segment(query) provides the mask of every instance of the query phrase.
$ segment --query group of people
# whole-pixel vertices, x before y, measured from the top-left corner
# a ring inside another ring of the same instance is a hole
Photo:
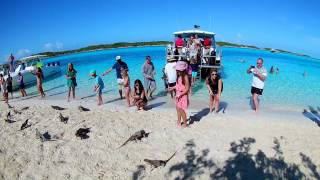
[[[155,79],[156,71],[150,56],[146,56],[146,60],[142,67],[141,71],[144,78],[144,86],[141,81],[142,80],[137,79],[134,81],[133,92],[131,92],[131,89],[129,73],[129,69],[126,63],[122,61],[121,56],[116,56],[116,63],[110,68],[103,73],[103,77],[109,73],[114,69],[116,70],[117,81],[119,93],[121,100],[123,97],[122,93],[124,89],[126,102],[128,107],[135,105],[138,110],[145,110],[148,100],[153,99],[153,94],[156,89],[156,81]]]
[[[155,78],[156,72],[155,68],[150,56],[146,56],[146,60],[141,69],[141,72],[144,78],[144,86],[141,81],[142,80],[136,79],[133,84],[133,91],[131,91],[131,87],[129,73],[129,69],[126,63],[122,61],[120,56],[116,56],[116,60],[115,64],[104,72],[102,76],[109,74],[112,70],[116,69],[116,76],[120,98],[123,99],[123,92],[128,107],[132,106],[136,106],[138,110],[145,110],[148,100],[152,99],[156,88],[156,82]],[[191,92],[191,87],[195,80],[198,67],[196,63],[191,62],[186,59],[177,60],[176,58],[168,58],[164,70],[165,75],[164,78],[167,89],[176,105],[177,117],[177,122],[178,126],[187,127],[187,111],[189,104],[189,96]],[[263,58],[258,58],[256,66],[250,66],[247,71],[248,74],[253,74],[252,86],[251,89],[253,109],[258,112],[259,106],[258,97],[263,94],[264,82],[267,76],[267,72],[263,65]],[[216,69],[212,69],[205,81],[210,98],[209,107],[211,112],[218,113],[221,95],[223,90],[223,81]],[[76,76],[77,72],[74,68],[72,63],[69,63],[65,76],[67,80],[68,92],[68,101],[70,101],[71,95],[74,100],[75,98],[75,89],[77,85]],[[101,77],[97,74],[96,70],[90,70],[90,76],[95,80],[93,92],[96,92],[98,99],[98,105],[103,105],[102,92],[105,86]],[[0,86],[6,103],[8,103],[8,93],[12,93],[12,78],[10,72],[6,81],[0,73]],[[37,87],[41,97],[46,97],[42,87],[43,73],[40,66],[36,71],[31,73],[35,75],[37,80]],[[19,73],[18,81],[22,97],[27,95],[24,89],[23,75]]]
[[[207,36],[202,39],[198,38],[197,34],[194,35],[192,35],[187,39],[183,39],[181,35],[178,35],[175,41],[174,47],[172,50],[171,45],[168,49],[168,54],[166,55],[172,55],[178,60],[180,60],[184,58],[191,62],[195,60],[195,63],[200,63],[201,60],[204,64],[208,64],[212,65],[216,63],[217,62],[213,61],[215,58],[216,53],[213,46],[212,45],[212,41],[210,36]],[[203,57],[202,59],[200,58]]]
[[[116,56],[116,61],[113,66],[106,70],[101,76],[105,76],[115,69],[116,74],[119,96],[120,94],[120,99],[126,98],[126,103],[128,107],[135,105],[138,110],[145,110],[145,106],[147,105],[148,99],[153,99],[153,94],[156,89],[156,81],[155,79],[156,71],[150,56],[146,56],[146,61],[142,67],[142,72],[144,79],[144,86],[141,81],[142,80],[136,79],[134,83],[133,91],[131,91],[130,79],[129,74],[129,69],[126,63],[122,61],[121,56]],[[72,93],[72,99],[75,99],[75,88],[77,85],[76,80],[76,76],[77,72],[74,68],[72,63],[69,63],[67,73],[66,71],[67,85],[69,90],[68,93],[68,102]],[[101,77],[97,74],[96,70],[91,70],[90,75],[95,81],[93,91],[97,94],[98,100],[98,105],[103,105],[102,91],[105,86],[103,81]]]
[[[9,72],[6,79],[5,79],[3,75],[4,74],[0,74],[0,92],[2,92],[3,99],[8,105],[9,98],[9,94],[11,94],[11,98],[13,99],[13,79],[10,74]],[[44,78],[43,73],[40,67],[36,67],[38,68],[33,72],[30,72],[34,75],[35,75],[37,83],[37,87],[38,91],[41,96],[41,97],[45,97],[45,95],[44,91],[42,87],[42,83]],[[18,71],[18,75],[16,80],[20,91],[21,96],[23,97],[27,96],[27,94],[25,90],[25,86],[24,77],[22,73]]]

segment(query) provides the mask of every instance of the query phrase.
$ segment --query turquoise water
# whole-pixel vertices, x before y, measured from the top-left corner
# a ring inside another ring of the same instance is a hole
[[[222,74],[224,83],[223,100],[228,103],[244,103],[248,104],[248,98],[250,95],[251,81],[252,77],[246,73],[246,69],[251,65],[255,65],[258,57],[264,58],[264,65],[268,71],[271,66],[278,67],[280,71],[278,75],[268,74],[263,95],[261,98],[263,106],[296,107],[304,107],[310,105],[315,107],[320,106],[320,61],[308,58],[285,54],[275,54],[267,51],[235,48],[222,48],[223,52],[223,64],[224,66]],[[159,94],[164,88],[162,78],[162,69],[165,64],[165,47],[148,47],[126,48],[97,51],[63,56],[49,59],[47,61],[60,61],[62,66],[63,72],[65,72],[67,63],[72,62],[78,72],[77,78],[78,84],[77,92],[79,97],[87,96],[93,94],[92,88],[93,83],[88,74],[91,69],[96,69],[98,74],[102,74],[107,69],[112,66],[115,61],[115,56],[121,55],[123,60],[129,65],[129,74],[132,82],[137,78],[142,79],[141,71],[141,67],[145,60],[145,55],[150,55],[156,68],[157,72],[156,76]],[[51,80],[44,83],[44,89],[55,91],[55,94],[61,94],[65,92],[66,88],[66,82],[65,77],[61,75],[60,77]],[[116,76],[114,71],[103,78],[106,87],[107,95],[117,95]],[[208,101],[208,94],[203,82],[198,82],[196,86],[193,90],[193,97]],[[306,70],[308,74],[305,78],[302,74]],[[27,91],[35,91],[34,86]],[[240,60],[246,60],[242,64]]]

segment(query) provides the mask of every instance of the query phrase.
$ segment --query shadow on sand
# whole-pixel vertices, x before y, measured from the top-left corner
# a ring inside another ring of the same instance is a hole
[[[32,91],[34,92],[30,92],[28,93],[27,91],[27,95],[29,96],[23,97],[16,97],[11,100],[19,101],[31,99],[36,97],[40,97],[38,93],[38,91]],[[44,89],[44,92],[47,93],[56,89],[62,88],[62,87],[66,86],[65,84],[61,84],[59,85],[48,89]]]
[[[95,94],[93,94],[86,96],[80,98],[80,99],[84,99],[93,97],[97,96],[96,92]],[[106,90],[108,91],[103,91],[102,94],[105,94],[109,92],[112,92],[112,90]],[[119,97],[119,99],[120,99],[120,98]]]
[[[302,172],[297,164],[285,163],[279,140],[274,137],[274,155],[271,157],[267,157],[265,153],[261,150],[254,154],[250,152],[251,146],[256,142],[254,138],[247,137],[235,142],[230,143],[230,148],[229,150],[233,155],[225,161],[222,167],[218,166],[214,161],[208,157],[209,151],[208,149],[204,149],[198,155],[195,151],[196,146],[191,139],[186,145],[187,152],[186,153],[185,161],[172,165],[169,169],[169,171],[166,175],[168,179],[193,179],[200,176],[206,179],[310,179],[319,179],[320,177],[317,167],[307,155],[300,153],[302,164],[307,170],[308,174]],[[208,173],[208,177],[204,176]]]
[[[194,115],[190,116],[190,120],[189,124],[193,124],[195,122],[199,122],[202,118],[210,113],[210,109],[209,108],[205,108],[200,111],[195,113]]]
[[[226,110],[228,106],[228,103],[226,102],[220,102],[219,108],[218,112],[220,113],[221,111],[224,115],[226,112]]]
[[[159,102],[157,103],[151,104],[146,106],[146,110],[150,110],[154,108],[159,107],[165,104],[167,102]]]

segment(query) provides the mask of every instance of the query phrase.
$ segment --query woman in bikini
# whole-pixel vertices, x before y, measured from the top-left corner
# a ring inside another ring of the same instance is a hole
[[[133,103],[137,106],[137,110],[145,110],[145,106],[147,105],[147,100],[144,88],[141,81],[138,78],[136,81],[135,79],[134,86],[133,99]]]
[[[126,101],[127,101],[127,106],[129,107],[131,106],[130,99],[130,94],[131,90],[130,85],[130,80],[127,69],[122,69],[121,72],[121,76],[122,74],[124,88]]]
[[[31,72],[31,73],[35,75],[37,80],[37,87],[38,91],[42,98],[45,97],[45,93],[44,93],[42,85],[43,79],[43,73],[40,67],[37,67],[37,69],[35,73]]]
[[[223,90],[223,83],[221,78],[217,72],[216,70],[212,70],[209,77],[206,80],[206,85],[209,92],[210,97],[210,101],[209,105],[210,109],[210,112],[213,112],[214,109],[216,114],[217,113],[219,112],[219,106],[221,94]]]

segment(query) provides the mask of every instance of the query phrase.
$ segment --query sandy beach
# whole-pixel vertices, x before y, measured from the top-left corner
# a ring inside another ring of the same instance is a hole
[[[191,125],[184,129],[176,127],[176,114],[173,104],[168,97],[160,97],[150,102],[148,111],[141,111],[137,112],[135,108],[126,108],[123,101],[105,96],[106,104],[100,107],[96,107],[94,98],[81,99],[68,103],[64,100],[56,100],[52,97],[44,100],[37,98],[12,100],[11,109],[1,103],[1,111],[0,134],[1,138],[0,151],[0,179],[269,179],[320,179],[320,129],[314,122],[302,115],[301,111],[278,110],[266,109],[257,114],[247,108],[239,109],[233,106],[217,115],[208,113],[206,106],[199,108],[199,104],[190,107],[189,114],[192,119]],[[150,135],[139,141],[128,142],[124,147],[119,148],[130,136],[140,130],[145,130]],[[177,152],[165,167],[154,168],[143,159],[160,160],[166,160],[175,152]],[[74,135],[79,128],[91,128],[87,139],[82,139]],[[36,131],[50,134],[52,140],[42,142],[36,135]],[[30,127],[20,131],[21,125],[27,118]],[[9,110],[12,115],[10,119],[16,122],[10,123],[4,121]],[[59,113],[69,118],[67,123],[60,122]],[[67,109],[61,111],[52,109],[51,105],[57,105]],[[91,109],[87,112],[82,112],[78,109],[79,105]],[[28,110],[21,110],[28,105]]]

